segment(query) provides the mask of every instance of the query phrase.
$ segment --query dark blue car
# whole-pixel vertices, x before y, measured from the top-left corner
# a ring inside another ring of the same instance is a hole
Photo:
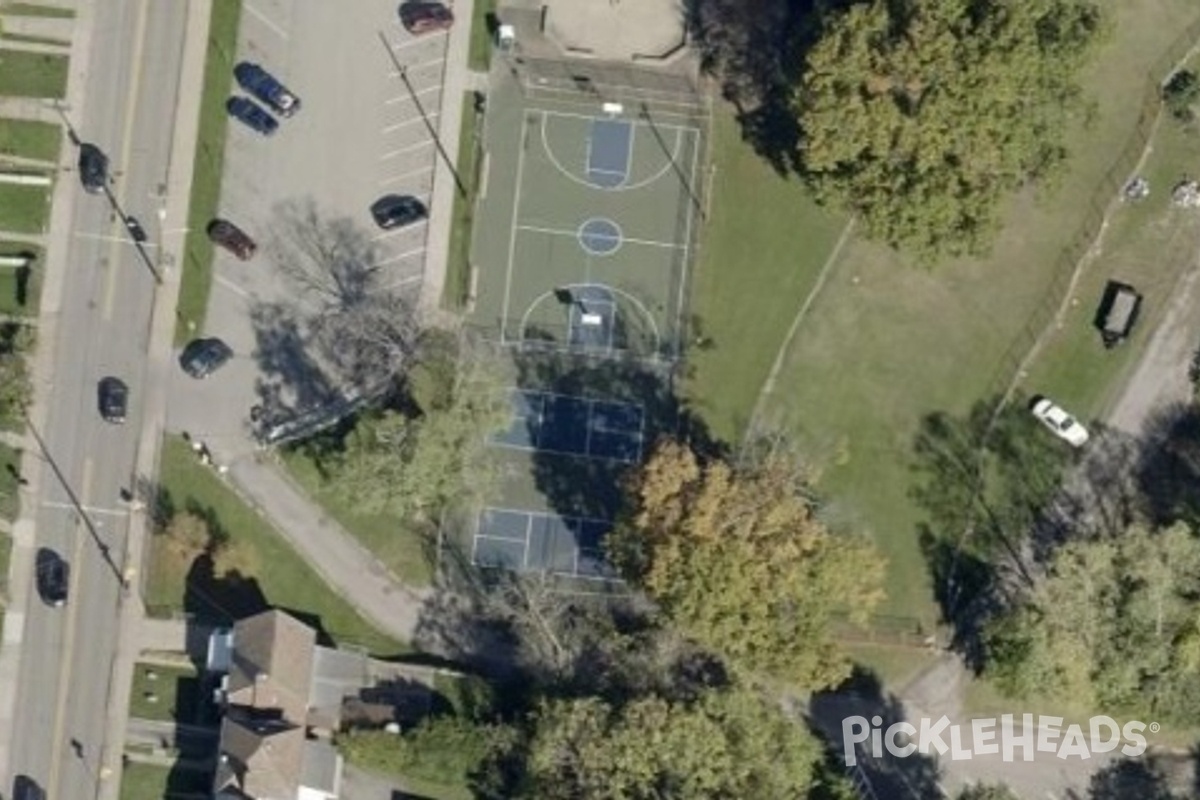
[[[227,112],[262,135],[269,136],[277,130],[279,123],[265,110],[248,98],[239,96],[229,98],[226,105]]]
[[[234,75],[239,86],[281,116],[290,117],[298,111],[301,105],[299,98],[259,65],[251,62],[241,62],[234,69]]]

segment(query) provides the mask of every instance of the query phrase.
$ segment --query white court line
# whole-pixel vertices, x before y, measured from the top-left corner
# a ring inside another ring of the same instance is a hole
[[[129,514],[129,510],[120,508],[103,508],[84,505],[82,508],[86,514],[119,516],[125,516]],[[43,501],[41,506],[51,508],[76,511],[76,507],[71,503],[55,501]]]
[[[252,295],[247,291],[235,283],[224,277],[218,274],[214,274],[214,280],[226,288],[246,299],[252,299]]]
[[[385,187],[406,180],[411,176],[418,175],[430,172],[435,168],[433,164],[383,179],[378,182],[378,186]]]
[[[424,147],[432,146],[433,144],[432,140],[424,140],[412,145],[385,153],[380,159],[382,161],[390,159],[419,148]]]
[[[424,219],[406,226],[391,229],[383,232],[372,237],[372,241],[376,241],[387,238],[402,232],[415,229],[428,223],[428,219]]]
[[[370,266],[373,268],[396,262],[408,257],[414,255],[424,252],[425,247],[423,246],[399,254],[374,263]]]
[[[414,118],[405,122],[389,126],[381,129],[382,133],[387,134],[421,121],[420,114]],[[436,112],[427,115],[431,122],[439,116]]]
[[[510,235],[501,322],[501,344],[506,343],[506,330],[509,323],[509,313],[511,297],[511,286],[513,277],[516,241],[522,190],[524,161],[527,144],[529,114],[523,114],[520,136],[518,143],[519,147],[515,196],[510,227]],[[518,341],[523,340],[523,329],[518,331]]]
[[[677,300],[675,338],[675,348],[676,356],[681,352],[682,345],[679,338],[683,329],[684,299],[689,276],[691,272],[691,265],[688,258],[692,255],[689,245],[696,205],[693,186],[698,179],[703,180],[697,174],[700,139],[697,138],[692,155],[692,161],[687,178],[687,212],[685,220],[684,243],[684,256],[682,260],[682,270],[683,274],[679,276],[679,292]]]
[[[247,3],[244,3],[243,6],[247,12],[262,22],[274,32],[282,38],[286,40],[289,38],[287,33],[263,14]]]
[[[545,110],[541,112],[547,117],[555,116],[576,118],[591,121],[605,121],[611,118],[601,116],[555,110]],[[698,126],[684,125],[676,125],[668,123],[657,123],[653,124],[660,130],[678,130],[689,131],[699,134],[701,130]],[[650,123],[638,118],[622,118],[617,119],[627,122],[633,127],[649,127]]]
[[[385,100],[385,105],[390,105],[402,102],[406,100],[410,100],[412,95],[406,91],[404,94]],[[430,92],[440,91],[442,87],[439,85],[434,85],[434,86],[415,92],[415,95],[419,97]]]
[[[686,244],[639,239],[621,236],[621,242],[671,249],[688,249]],[[578,231],[563,230],[526,225],[518,225],[515,230],[578,238]]]

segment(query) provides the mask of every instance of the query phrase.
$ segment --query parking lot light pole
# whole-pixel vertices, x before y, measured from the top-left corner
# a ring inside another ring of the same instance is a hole
[[[407,75],[407,67],[401,64],[396,57],[384,33],[380,31],[378,35],[390,59],[397,70],[427,129],[436,146],[438,152],[450,171],[460,195],[465,198],[467,194],[466,187],[457,171],[454,163],[446,151],[436,129],[434,128]]]

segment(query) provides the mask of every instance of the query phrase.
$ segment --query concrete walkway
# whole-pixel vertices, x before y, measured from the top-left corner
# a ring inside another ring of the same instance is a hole
[[[55,108],[53,99],[8,97],[0,97],[0,118],[39,121],[61,125],[63,121],[62,117]]]
[[[72,37],[75,21],[74,17],[51,17],[20,15],[8,13],[0,13],[4,33],[10,35],[27,36],[58,40],[69,43]],[[5,42],[0,43],[3,47],[8,48],[18,47],[21,43]]]

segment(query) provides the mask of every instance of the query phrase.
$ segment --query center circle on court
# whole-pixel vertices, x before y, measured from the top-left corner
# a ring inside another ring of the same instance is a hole
[[[615,221],[605,218],[594,218],[586,220],[579,228],[578,237],[580,245],[585,252],[592,255],[609,255],[619,249],[623,241],[622,231]]]

